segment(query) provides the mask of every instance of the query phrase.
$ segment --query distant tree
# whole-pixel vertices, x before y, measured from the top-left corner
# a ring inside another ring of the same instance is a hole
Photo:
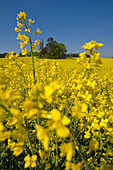
[[[39,53],[37,52],[33,52],[33,56],[39,56]],[[31,57],[31,53],[30,51],[27,55],[27,56]]]
[[[39,46],[39,50],[41,50],[39,54],[40,59],[41,58],[45,58],[45,55],[46,51],[44,47],[44,43],[43,38],[40,42]]]
[[[79,57],[79,54],[74,53],[70,53],[69,56],[70,58],[75,57]]]
[[[0,56],[0,58],[5,58],[5,57],[7,53],[1,53]]]
[[[72,58],[73,57],[73,53],[70,53],[69,56],[69,58]]]
[[[53,54],[55,47],[55,40],[54,42],[53,37],[51,37],[47,39],[47,42],[45,47],[46,53],[47,56],[48,54],[48,58],[52,58],[53,57],[52,53]]]
[[[57,43],[57,41],[55,41],[54,42],[53,37],[51,37],[47,39],[47,43],[45,48],[46,52],[46,54],[48,57],[49,58],[57,58],[55,59],[61,58],[65,58],[65,53],[67,52],[66,47],[63,43]]]
[[[52,52],[53,59],[54,58],[58,59],[65,58],[65,53],[67,52],[66,47],[63,43],[59,43],[55,42],[53,54]]]
[[[22,53],[19,53],[19,57],[22,57]]]

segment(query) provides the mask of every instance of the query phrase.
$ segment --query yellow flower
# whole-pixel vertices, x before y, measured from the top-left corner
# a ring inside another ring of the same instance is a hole
[[[17,39],[20,39],[21,41],[22,36],[19,32],[18,35]]]
[[[34,20],[28,19],[29,25],[30,27],[33,22],[34,24]]]
[[[27,53],[27,48],[23,49],[22,50],[22,55],[26,55]]]
[[[12,146],[11,144],[11,150],[12,150],[14,155],[17,156],[19,156],[23,151],[24,146],[23,148],[24,144],[23,142],[15,143],[14,141]]]
[[[0,121],[0,131],[3,131],[4,129],[4,127],[2,123]]]
[[[18,21],[17,20],[17,25],[19,28],[23,28],[24,26]]]
[[[60,146],[60,150],[62,154],[66,154],[66,160],[70,162],[72,158],[73,152],[73,143],[71,142],[67,143],[62,143]]]
[[[50,116],[51,120],[49,122],[48,120],[48,125],[51,130],[55,129],[56,131],[57,136],[60,137],[65,138],[69,136],[70,134],[70,132],[68,128],[64,126],[67,125],[70,123],[70,119],[69,118],[65,116],[62,118],[61,114],[57,109],[53,109],[51,112]]]
[[[23,122],[19,122],[18,121],[16,130],[13,130],[12,133],[12,138],[18,141],[19,142],[23,142],[23,144],[26,139],[27,141],[28,135],[27,130],[22,126],[19,124]],[[19,116],[20,116],[20,115],[19,114]],[[20,119],[21,119],[21,118],[20,117]]]
[[[11,131],[4,131],[4,127],[5,128],[1,122],[0,123],[0,141],[3,141],[9,138],[11,133],[9,132]]]
[[[29,39],[25,34],[21,36],[21,41],[23,41],[26,45],[29,41]]]
[[[45,87],[45,96],[48,97],[52,95],[55,91],[55,90],[59,89],[60,85],[55,82],[54,82],[46,86]]]
[[[45,86],[44,92],[44,96],[48,103],[52,103],[52,96],[55,91],[60,87],[59,84],[55,83],[57,82],[53,82],[50,84]]]
[[[49,139],[48,134],[48,130],[43,128],[42,126],[36,124],[35,127],[35,128],[37,131],[37,138],[43,142],[44,149],[47,151],[48,149],[48,145]]]
[[[32,51],[35,52],[35,45],[34,44],[30,45],[32,46]]]
[[[24,34],[25,35],[21,35],[19,32],[18,35],[17,39],[19,39],[25,43],[26,45],[29,41],[29,38]]]
[[[9,52],[6,56],[6,58],[7,58],[11,60],[15,61],[19,55],[17,54],[14,55],[14,52],[13,51]],[[7,98],[8,96],[9,98],[8,94],[9,95],[7,90]],[[5,100],[5,95],[4,98]]]
[[[108,124],[107,126],[108,120],[109,119],[104,119],[102,118],[100,123],[100,127],[101,127],[107,128]]]
[[[95,117],[91,125],[91,128],[95,130],[96,128],[96,130],[100,130],[99,119],[98,121]]]
[[[20,47],[22,50],[25,45],[24,43],[20,42]]]
[[[24,159],[25,163],[24,167],[27,168],[30,166],[30,158],[29,153]]]
[[[64,116],[61,121],[63,125],[69,125],[70,121],[70,119],[68,117]]]
[[[104,45],[101,43],[96,43],[98,42],[91,40],[93,41],[89,42],[82,46],[81,47],[88,51],[89,51],[94,47],[96,49],[97,49],[102,46]]]
[[[37,155],[32,155],[31,160],[31,166],[32,168],[36,167],[36,165]]]
[[[60,127],[56,128],[56,133],[58,137],[60,137],[64,138],[69,137],[70,133],[69,129],[66,127],[62,125]]]
[[[36,31],[34,34],[36,35],[42,32],[40,30],[38,27]]]
[[[48,97],[52,95],[54,91],[54,90],[50,85],[46,85],[48,86],[45,86],[45,96]]]
[[[89,42],[82,46],[80,46],[86,50],[91,50],[94,46],[95,48],[96,42],[97,41],[93,41]]]
[[[29,153],[24,159],[25,163],[24,168],[28,168],[30,165],[32,168],[36,167],[36,165],[37,155],[32,155],[30,158]]]
[[[30,35],[30,29],[29,28],[24,30],[26,31],[24,32],[28,32]]]
[[[81,53],[79,54],[80,58],[80,59],[84,60],[82,59],[86,59],[86,52]]]
[[[35,40],[34,45],[39,45],[40,41],[41,40]]]
[[[72,116],[73,117],[76,119],[79,119],[84,116],[87,111],[87,105],[85,103],[81,103],[76,97],[74,106],[72,106],[72,114],[71,112]],[[78,113],[79,113],[79,114],[78,115]]]
[[[15,31],[18,32],[22,32],[22,30],[16,27],[15,26]]]
[[[39,113],[37,109],[34,108],[30,110],[28,114],[27,119],[29,119],[35,115],[39,115],[37,114]]]
[[[57,109],[53,109],[51,112],[51,117],[53,121],[60,121],[61,118],[61,114]]]
[[[15,117],[15,115],[18,116],[19,112],[19,110],[12,108],[10,108],[11,115],[12,113]]]
[[[87,112],[88,107],[87,104],[83,103],[82,106],[82,112]]]
[[[84,138],[88,138],[86,139],[90,138],[91,135],[89,131],[85,131],[85,133]]]
[[[95,48],[97,49],[102,46],[104,45],[101,43],[96,43]]]
[[[85,99],[86,97],[86,101],[90,101],[92,99],[92,95],[88,93],[90,92],[86,90],[84,97]]]
[[[11,133],[10,131],[6,131],[4,132],[0,131],[0,141],[4,141],[10,137]]]
[[[82,166],[81,162],[79,162],[76,164],[75,164],[71,162],[66,162],[66,166],[65,170],[71,170],[69,169],[74,170],[81,170],[81,166]]]
[[[27,112],[32,109],[37,108],[36,102],[35,104],[34,102],[27,99],[26,100],[25,102],[24,100],[23,106],[24,110],[28,111]]]
[[[7,120],[7,125],[13,125],[17,123],[18,119],[15,117],[9,117]]]
[[[18,15],[17,20],[21,21],[20,20],[22,19],[25,20],[27,16],[25,13],[26,12],[19,12],[21,13],[17,14]]]

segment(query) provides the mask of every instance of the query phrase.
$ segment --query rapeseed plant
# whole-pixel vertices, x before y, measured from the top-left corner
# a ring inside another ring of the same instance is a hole
[[[0,168],[17,169],[35,168],[38,169],[64,169],[68,170],[70,169],[74,170],[85,169],[103,169],[113,164],[113,149],[112,147],[113,141],[113,76],[109,75],[99,78],[94,68],[102,66],[101,60],[99,56],[100,54],[97,50],[104,45],[95,41],[89,42],[82,46],[86,51],[79,55],[78,62],[83,65],[83,71],[80,72],[73,69],[67,68],[64,69],[57,64],[53,62],[51,66],[47,60],[39,60],[32,55],[40,41],[37,38],[32,44],[31,30],[31,26],[34,22],[34,20],[28,19],[28,27],[26,23],[27,17],[26,12],[20,12],[17,16],[17,26],[15,30],[18,34],[17,39],[20,39],[20,48],[23,55],[27,55],[27,48],[24,47],[29,43],[31,51],[32,64],[26,67],[26,63],[24,61],[20,61],[17,54],[15,55],[12,50],[6,57],[8,61],[8,66],[4,65],[0,67],[1,74],[0,83],[0,150],[1,154],[0,161]],[[38,27],[33,35],[37,35],[42,32]],[[89,52],[90,57],[85,56]],[[10,163],[8,167],[7,166],[10,160]]]

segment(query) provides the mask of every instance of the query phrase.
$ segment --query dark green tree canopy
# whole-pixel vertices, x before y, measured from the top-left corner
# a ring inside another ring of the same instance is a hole
[[[53,37],[51,37],[47,39],[47,42],[45,47],[46,51],[46,53],[51,55],[54,51],[55,47],[55,40],[54,42]]]
[[[47,42],[45,48],[46,53],[48,56],[48,58],[54,58],[58,59],[59,58],[65,58],[65,53],[67,52],[66,47],[63,43],[57,43],[57,41],[54,41],[53,37],[51,37],[47,39]]]
[[[40,42],[39,46],[39,50],[41,50],[39,54],[39,57],[42,58],[46,58],[46,51],[44,45],[44,43],[43,38]]]

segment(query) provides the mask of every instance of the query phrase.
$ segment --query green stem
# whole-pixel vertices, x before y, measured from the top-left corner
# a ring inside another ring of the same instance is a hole
[[[80,150],[82,150],[80,145],[78,145],[79,151],[82,159],[84,163],[87,170],[90,170],[91,169],[87,162],[87,161],[82,153],[82,151]],[[74,141],[76,145],[77,143],[76,139],[75,138]]]
[[[29,148],[33,156],[34,152],[32,148],[32,145],[29,135],[28,136],[28,142],[30,145],[30,147]]]
[[[57,159],[58,155],[58,145],[56,141],[56,160],[55,164],[56,168],[58,167],[58,163]]]
[[[101,155],[102,153],[103,144],[102,139],[102,133],[100,131],[100,145]],[[102,168],[103,170],[103,161],[101,161]],[[103,158],[102,154],[101,157],[102,158]],[[102,159],[101,158],[101,160],[102,160]]]
[[[32,61],[33,72],[33,76],[34,84],[36,84],[35,76],[35,72],[34,61],[33,55],[32,44],[31,36],[29,32],[28,33],[28,34],[30,42],[31,53]],[[28,29],[27,25],[26,24],[24,19],[23,22],[25,26],[26,29]]]
[[[83,161],[84,165],[85,163],[85,168],[88,170],[92,169],[89,167],[91,166],[89,166],[87,161],[84,156],[82,152],[82,148],[81,147],[83,146],[79,145],[78,145],[78,141],[77,138],[78,134],[77,133],[77,129],[75,128],[74,130],[74,132],[75,136],[73,138],[74,144],[78,146],[82,161]],[[76,127],[77,120],[76,123],[74,120],[74,128],[75,126]]]
[[[31,52],[32,61],[33,73],[34,84],[36,84],[35,77],[35,70],[34,63],[33,52]],[[31,48],[32,50],[32,47]]]
[[[0,108],[1,106],[6,112],[10,113],[10,110],[6,108],[3,104],[0,104]]]
[[[75,99],[76,98],[72,98],[70,104],[70,105],[66,113],[64,114],[67,115],[68,114],[72,106]]]
[[[28,98],[29,98],[28,95],[28,90],[26,86],[26,82],[25,77],[21,68],[17,63],[16,61],[16,64],[20,70],[21,72],[22,77],[23,77],[25,88],[26,93]]]

